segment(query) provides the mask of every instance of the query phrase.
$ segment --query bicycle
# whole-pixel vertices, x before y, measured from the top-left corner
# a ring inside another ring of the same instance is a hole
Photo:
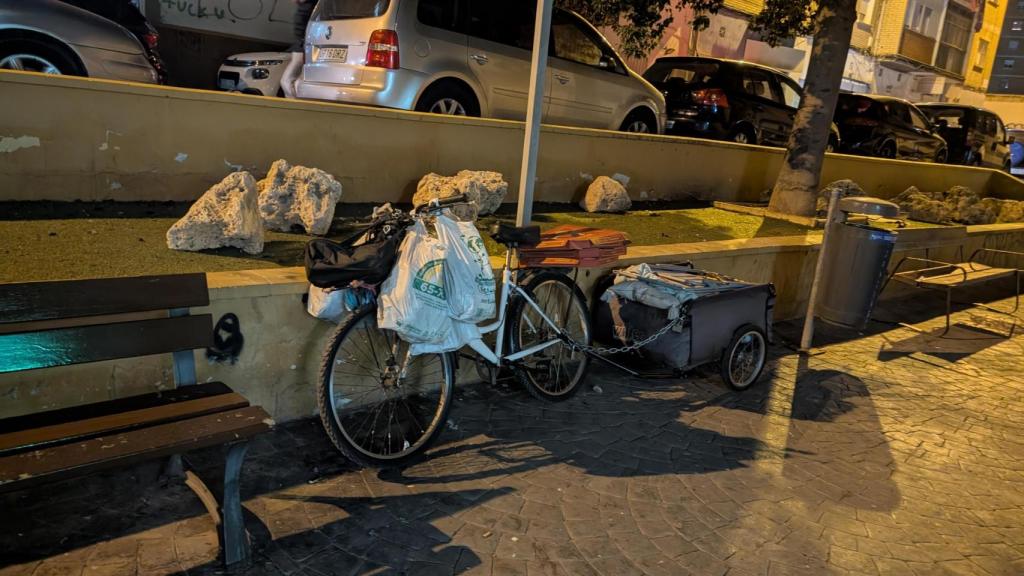
[[[369,467],[398,466],[416,457],[429,447],[446,425],[458,368],[456,352],[411,356],[408,344],[391,331],[377,327],[377,303],[375,299],[357,309],[337,328],[324,352],[318,382],[318,405],[322,423],[333,444],[350,460]],[[589,357],[582,347],[591,345],[591,326],[586,300],[578,285],[566,275],[543,269],[513,269],[512,252],[520,246],[534,246],[541,240],[538,226],[516,227],[499,224],[490,235],[506,248],[495,321],[479,328],[482,334],[496,333],[493,350],[479,339],[469,344],[483,363],[493,366],[492,375],[500,368],[510,368],[533,396],[548,401],[564,401],[577,392],[587,370]],[[434,201],[409,213],[388,213],[372,225],[400,233],[416,221],[467,201],[462,195]]]

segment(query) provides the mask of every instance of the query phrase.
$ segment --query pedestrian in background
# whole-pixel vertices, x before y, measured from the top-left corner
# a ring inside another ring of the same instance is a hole
[[[296,9],[293,22],[293,31],[297,41],[288,49],[291,53],[291,58],[282,75],[281,88],[286,98],[295,98],[295,82],[301,72],[304,59],[304,41],[307,26],[317,0],[293,0],[296,5]]]

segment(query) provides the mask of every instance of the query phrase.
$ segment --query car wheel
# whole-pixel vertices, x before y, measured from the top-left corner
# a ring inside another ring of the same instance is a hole
[[[945,149],[940,149],[936,154],[934,158],[934,162],[940,164],[945,164],[948,159],[948,151]]]
[[[462,116],[480,116],[479,106],[474,95],[467,89],[457,84],[451,83],[443,83],[428,88],[421,97],[416,106],[416,111],[445,115]]]
[[[0,40],[0,69],[35,72],[40,73],[58,75],[85,75],[84,71],[67,50],[54,44],[33,39],[18,38],[14,39]]]
[[[731,141],[742,144],[757,144],[755,134],[748,128],[739,128],[734,131],[730,137]]]
[[[896,149],[895,143],[891,142],[887,142],[880,148],[878,153],[878,157],[882,158],[891,159],[895,159],[897,154]]]
[[[649,111],[638,109],[629,113],[618,130],[625,132],[653,134],[657,134],[657,123],[653,116]]]

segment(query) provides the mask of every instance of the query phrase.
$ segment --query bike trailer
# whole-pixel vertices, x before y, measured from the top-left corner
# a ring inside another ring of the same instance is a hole
[[[642,357],[678,373],[709,363],[722,363],[723,379],[732,387],[743,388],[755,382],[763,366],[770,337],[775,294],[774,285],[751,283],[686,266],[646,264],[616,271],[613,276],[599,284],[594,311],[594,338],[607,345],[618,346],[614,351],[622,352],[635,347]]]

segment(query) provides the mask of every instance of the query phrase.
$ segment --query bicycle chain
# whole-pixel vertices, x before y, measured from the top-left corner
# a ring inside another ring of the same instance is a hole
[[[604,355],[619,354],[637,350],[653,342],[665,334],[684,320],[683,315],[669,322],[657,332],[645,339],[628,346],[613,348],[607,348],[589,345],[580,344],[567,335],[565,336],[574,350],[578,350]]]

